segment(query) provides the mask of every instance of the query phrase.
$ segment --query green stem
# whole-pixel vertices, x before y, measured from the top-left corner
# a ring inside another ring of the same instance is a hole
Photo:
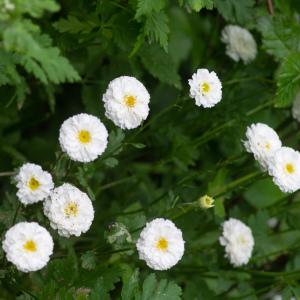
[[[17,173],[13,171],[10,171],[6,172],[0,172],[0,177],[11,176],[12,176],[16,174]]]

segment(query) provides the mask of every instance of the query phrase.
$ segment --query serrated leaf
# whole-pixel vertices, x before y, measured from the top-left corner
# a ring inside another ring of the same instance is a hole
[[[153,12],[157,12],[161,10],[165,5],[166,0],[138,0],[137,4],[137,8],[135,18],[138,18],[142,16],[143,15],[148,15],[152,13]]]
[[[182,291],[180,287],[176,284],[172,282],[165,279],[163,279],[159,281],[157,281],[155,274],[150,274],[144,281],[141,295],[141,299],[144,300],[180,300],[181,298]]]
[[[110,299],[109,294],[109,290],[107,286],[105,284],[103,277],[101,277],[96,280],[96,283],[90,294],[88,299],[91,300],[106,300]]]
[[[300,34],[299,36],[300,29],[300,25],[291,18],[263,16],[258,19],[257,24],[257,29],[262,33],[262,39],[263,47],[269,54],[274,55],[277,60],[284,58],[292,51],[300,51]]]
[[[295,96],[300,87],[300,52],[296,53],[291,53],[283,62],[279,70],[277,82],[277,88],[275,105],[278,107],[285,107],[290,105],[294,99]]]
[[[142,61],[146,68],[152,76],[179,89],[181,88],[181,84],[179,75],[178,75],[176,67],[173,63],[169,55],[168,55],[160,48],[156,45],[152,45],[147,47],[143,47],[139,53],[141,57]]]
[[[168,16],[162,11],[158,12],[156,12],[148,16],[145,22],[145,27],[144,29],[146,34],[150,40],[151,43],[151,41],[155,41],[159,43],[163,49],[167,52],[168,50],[168,36],[170,29],[169,31],[168,20]]]
[[[53,24],[54,28],[60,32],[65,33],[65,32],[73,34],[81,33],[86,34],[92,31],[98,24],[94,21],[92,17],[83,21],[79,20],[77,17],[70,15],[65,19],[61,19]]]
[[[27,71],[46,84],[50,81],[54,83],[60,83],[68,81],[72,82],[80,79],[80,76],[66,58],[62,56],[58,48],[50,46],[51,40],[49,36],[39,34],[40,31],[38,27],[29,21],[23,22],[19,21],[15,21],[12,25],[5,30],[3,34],[3,41],[5,50],[13,52],[21,55],[20,64],[22,64]]]
[[[226,20],[235,23],[244,24],[248,22],[253,16],[253,8],[255,4],[255,0],[242,0],[244,1],[236,0],[214,0],[215,7],[216,7],[219,12],[224,18]]]
[[[187,2],[194,11],[198,12],[203,8],[205,8],[211,10],[213,9],[213,4],[214,4],[213,0],[188,0]]]

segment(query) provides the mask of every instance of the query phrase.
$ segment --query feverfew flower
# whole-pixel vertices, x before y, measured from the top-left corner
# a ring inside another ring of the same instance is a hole
[[[283,147],[275,152],[272,160],[269,165],[269,173],[273,176],[273,180],[276,185],[284,192],[289,192],[289,193],[297,191],[300,187],[300,153],[291,148],[287,147]]]
[[[17,184],[18,189],[17,194],[18,199],[25,205],[35,203],[44,200],[50,193],[54,186],[52,179],[52,177],[49,173],[45,171],[38,165],[30,163],[26,163],[20,168],[19,172],[15,177]]]
[[[198,201],[200,206],[202,209],[206,209],[214,207],[214,202],[215,200],[211,197],[207,195],[203,195],[205,196],[200,197]]]
[[[6,232],[5,237],[2,243],[3,250],[5,251],[7,260],[14,264],[19,271],[26,272],[36,271],[42,269],[48,262],[53,251],[53,241],[51,236],[45,228],[34,222],[22,222],[17,224],[12,227]]]
[[[257,52],[257,46],[255,40],[252,35],[249,31],[245,29],[235,25],[227,25],[222,31],[222,35],[221,39],[226,45],[226,54],[236,62],[240,60],[240,59],[246,64],[254,60],[256,56]]]
[[[113,121],[115,125],[123,129],[132,129],[137,127],[141,125],[142,121],[146,120],[149,112],[149,104],[150,96],[146,88],[140,81],[133,77],[125,76],[120,77],[116,78],[110,82],[106,91],[102,98],[106,112],[105,113],[106,117]]]
[[[146,264],[151,268],[155,270],[166,270],[172,267],[177,264],[182,257],[184,253],[184,242],[181,230],[177,228],[173,222],[169,220],[167,220],[160,218],[158,218],[146,224],[145,228],[142,231],[136,245],[139,253],[139,258],[146,261]]]
[[[299,123],[300,121],[300,90],[296,95],[296,96],[293,102],[292,110],[292,114],[293,118],[297,120]]]
[[[90,162],[96,159],[103,153],[107,146],[108,133],[105,127],[99,118],[88,114],[82,113],[69,118],[64,121],[60,129],[59,140],[62,150],[67,153],[70,158],[75,161],[84,162]]]
[[[50,196],[44,203],[44,214],[49,218],[51,227],[58,230],[58,233],[62,236],[69,237],[72,235],[79,236],[83,233],[87,232],[91,225],[94,218],[94,210],[91,201],[87,195],[71,184],[65,183],[59,187],[54,189],[50,195]]]
[[[210,72],[206,69],[199,69],[192,75],[192,79],[189,79],[188,82],[190,86],[190,97],[194,98],[196,106],[202,106],[205,108],[210,108],[214,106],[221,101],[222,95],[222,85],[218,77],[214,71]]]
[[[246,134],[247,140],[243,142],[245,147],[248,153],[253,153],[255,158],[261,165],[263,169],[267,169],[270,160],[278,149],[280,149],[282,144],[280,139],[277,134],[272,128],[265,124],[258,123],[250,125],[247,129]]]
[[[247,264],[251,257],[252,252],[254,245],[254,241],[251,229],[239,220],[231,218],[224,222],[222,226],[223,226],[223,230],[222,235],[219,239],[221,245],[225,247],[225,252],[226,252],[225,256],[229,259],[231,264],[236,267]]]

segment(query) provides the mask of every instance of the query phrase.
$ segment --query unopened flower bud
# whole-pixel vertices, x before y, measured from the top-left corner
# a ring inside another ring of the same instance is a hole
[[[208,209],[214,206],[214,202],[215,200],[211,197],[207,195],[203,195],[205,196],[200,197],[198,201],[199,201],[199,206],[203,209]]]

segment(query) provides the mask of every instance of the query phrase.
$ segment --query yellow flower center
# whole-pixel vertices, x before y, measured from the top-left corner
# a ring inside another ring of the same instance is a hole
[[[202,84],[201,88],[202,92],[207,93],[210,91],[210,85],[209,84],[205,82],[205,83]]]
[[[24,249],[30,252],[35,252],[37,250],[36,243],[32,240],[28,240],[23,246]]]
[[[85,130],[81,130],[80,132],[79,130],[78,137],[78,138],[80,142],[86,144],[84,143],[89,143],[91,140],[91,136],[89,131]]]
[[[168,247],[168,241],[164,238],[160,238],[157,243],[156,246],[157,249],[162,251],[166,251]]]
[[[291,163],[287,163],[289,164],[286,164],[285,168],[288,173],[290,174],[294,173],[295,169],[293,165]]]
[[[64,212],[67,217],[72,217],[70,216],[76,217],[78,213],[78,205],[74,202],[70,202],[65,206],[64,211]]]
[[[33,191],[39,188],[40,184],[40,182],[33,177],[31,177],[28,183],[29,188]]]
[[[245,245],[247,242],[247,240],[243,237],[245,236],[240,236],[239,239],[239,241],[241,245]]]
[[[134,107],[136,103],[136,99],[135,97],[131,95],[128,95],[124,97],[124,99],[125,105],[129,107],[130,108]]]
[[[266,143],[265,148],[268,150],[270,150],[270,143]]]

